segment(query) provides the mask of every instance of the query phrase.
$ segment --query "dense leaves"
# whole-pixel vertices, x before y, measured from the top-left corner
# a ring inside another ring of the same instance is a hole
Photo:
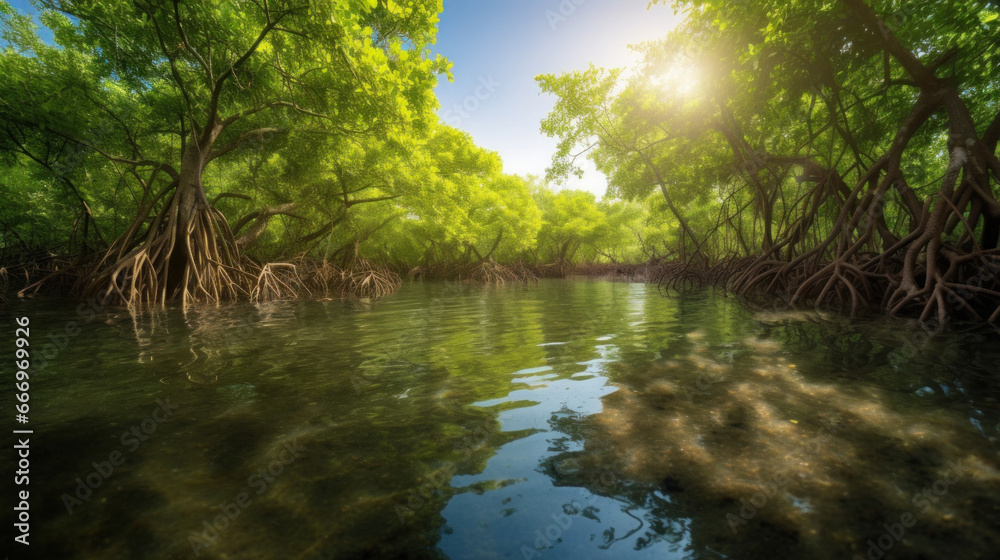
[[[348,270],[369,268],[374,263],[417,274],[467,274],[482,263],[539,265],[634,261],[665,255],[671,242],[657,208],[645,203],[604,203],[583,192],[553,192],[536,180],[505,174],[499,156],[475,145],[467,134],[438,122],[432,89],[448,64],[425,50],[433,40],[440,1],[382,2],[252,3],[37,2],[41,19],[55,40],[42,41],[31,19],[3,4],[3,82],[0,187],[6,203],[0,218],[7,253],[43,248],[62,255],[75,255],[85,269],[99,261],[90,286],[100,297],[157,301],[177,297],[207,300],[281,292],[286,281],[269,276],[275,270],[246,262],[285,261],[303,256]],[[212,284],[236,286],[231,292],[191,287],[210,275]],[[240,268],[257,280],[241,284]],[[190,274],[178,276],[175,269],[183,261]]]
[[[639,46],[645,61],[636,69],[588,69],[537,78],[557,102],[541,129],[559,142],[546,182],[579,173],[579,159],[588,156],[609,179],[605,201],[581,192],[554,190],[538,178],[506,175],[498,155],[475,145],[469,136],[438,121],[433,87],[448,74],[448,61],[431,53],[441,0],[329,0],[317,2],[166,2],[38,0],[35,5],[53,40],[42,41],[31,18],[0,2],[0,196],[0,236],[7,255],[40,249],[73,257],[83,272],[82,292],[129,303],[175,299],[203,301],[282,294],[286,284],[265,261],[300,262],[303,258],[352,272],[381,265],[412,274],[492,278],[496,263],[568,270],[579,263],[680,262],[685,284],[701,276],[723,281],[738,292],[778,294],[791,302],[839,305],[857,313],[869,308],[944,320],[956,316],[1000,320],[1000,215],[997,146],[1000,135],[1000,7],[988,1],[919,3],[884,0],[689,0],[665,2],[688,17],[663,39]]]
[[[1000,269],[997,141],[1000,137],[1000,33],[1000,11],[991,2],[915,2],[850,0],[745,1],[683,0],[671,4],[688,15],[684,23],[664,40],[641,46],[646,65],[636,72],[596,69],[537,78],[543,90],[559,97],[542,129],[561,142],[549,174],[556,180],[575,170],[578,158],[586,154],[610,177],[612,191],[632,200],[657,188],[680,227],[679,249],[687,265],[714,268],[706,277],[721,279],[742,295],[764,291],[796,303],[833,304],[857,313],[871,307],[943,321],[959,316],[1000,320]],[[732,258],[756,256],[734,268]]]

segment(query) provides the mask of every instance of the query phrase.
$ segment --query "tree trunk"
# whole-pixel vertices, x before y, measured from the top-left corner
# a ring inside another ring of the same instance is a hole
[[[238,245],[223,215],[210,204],[205,195],[202,179],[204,169],[210,159],[211,145],[224,127],[218,123],[199,138],[194,135],[186,144],[172,195],[152,222],[141,244],[105,268],[103,260],[96,273],[84,279],[84,295],[100,299],[104,303],[118,303],[134,306],[165,303],[179,299],[184,304],[196,302],[216,302],[233,299],[251,290],[257,275],[245,269],[240,258]],[[127,234],[116,243],[119,252],[133,242]],[[139,231],[145,216],[140,215],[129,232]]]

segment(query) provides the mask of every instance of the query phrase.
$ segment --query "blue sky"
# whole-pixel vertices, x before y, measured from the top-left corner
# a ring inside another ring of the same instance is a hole
[[[667,5],[656,5],[647,10],[648,0],[445,0],[435,49],[453,62],[454,83],[443,79],[436,90],[441,103],[440,115],[445,122],[469,132],[479,145],[499,153],[503,158],[506,171],[511,173],[543,175],[555,150],[556,140],[547,138],[540,130],[540,123],[555,103],[555,98],[541,94],[534,79],[538,74],[566,72],[585,68],[591,62],[604,67],[627,66],[637,59],[631,55],[627,45],[664,37],[680,20]],[[603,197],[606,179],[587,161],[584,179],[571,178],[565,187],[583,189]],[[16,9],[34,12],[27,0],[8,0]]]
[[[585,68],[591,62],[604,67],[625,66],[636,59],[630,56],[628,45],[665,36],[680,21],[668,5],[657,5],[647,10],[648,0],[445,0],[435,49],[453,62],[454,83],[443,80],[437,89],[443,120],[470,133],[478,144],[502,154],[506,172],[543,175],[555,150],[556,140],[547,138],[540,130],[540,123],[555,103],[554,97],[541,94],[534,79],[538,74],[566,72]],[[593,191],[599,197],[604,195],[606,179],[588,161],[583,180],[571,179],[565,187]]]

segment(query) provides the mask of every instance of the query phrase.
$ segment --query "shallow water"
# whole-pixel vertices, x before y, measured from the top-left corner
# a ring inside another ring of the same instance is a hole
[[[850,321],[814,313],[752,311],[718,294],[666,299],[649,285],[580,281],[543,281],[538,287],[491,289],[445,284],[414,284],[382,302],[294,302],[182,312],[176,309],[137,319],[119,310],[77,311],[75,303],[21,302],[0,311],[6,326],[12,314],[31,317],[33,349],[46,355],[32,375],[31,555],[40,558],[456,558],[850,558],[854,555],[891,558],[994,558],[1000,542],[1000,343],[992,334],[955,332],[931,336],[904,322]],[[79,323],[79,334],[62,336],[68,321]],[[4,473],[15,471],[11,452],[3,455]],[[3,410],[14,408],[11,395],[3,393]]]

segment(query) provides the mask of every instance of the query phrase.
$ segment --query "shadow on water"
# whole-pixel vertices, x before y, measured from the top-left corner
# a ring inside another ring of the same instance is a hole
[[[754,313],[711,293],[671,300],[642,284],[552,281],[535,288],[484,289],[444,284],[413,284],[383,302],[299,302],[181,312],[175,309],[140,317],[109,309],[65,343],[33,380],[32,542],[32,557],[47,558],[774,558],[866,556],[869,541],[890,545],[886,558],[940,557],[959,546],[963,557],[989,557],[996,548],[1000,523],[998,343],[984,334],[924,336],[900,323],[850,322],[809,313]],[[30,313],[39,333],[57,332],[72,315],[61,306],[25,303],[18,313]],[[914,517],[903,533],[885,536],[906,513]]]
[[[632,522],[604,529],[604,541],[636,553],[664,542],[683,544],[672,549],[678,557],[733,558],[848,558],[852,557],[933,558],[952,556],[959,547],[961,557],[990,558],[1000,543],[1000,477],[997,433],[985,429],[999,422],[996,359],[983,359],[983,352],[997,353],[996,341],[980,334],[929,339],[919,330],[889,330],[881,325],[829,322],[812,314],[759,315],[760,335],[733,342],[709,337],[699,330],[688,334],[685,341],[663,351],[660,358],[639,367],[620,365],[619,390],[603,399],[604,410],[589,419],[583,452],[560,454],[552,463],[574,463],[573,473],[551,472],[554,485],[583,486],[616,502],[612,507],[631,513]],[[579,471],[604,474],[603,482],[581,479]],[[622,544],[611,538],[627,529],[630,537]]]

